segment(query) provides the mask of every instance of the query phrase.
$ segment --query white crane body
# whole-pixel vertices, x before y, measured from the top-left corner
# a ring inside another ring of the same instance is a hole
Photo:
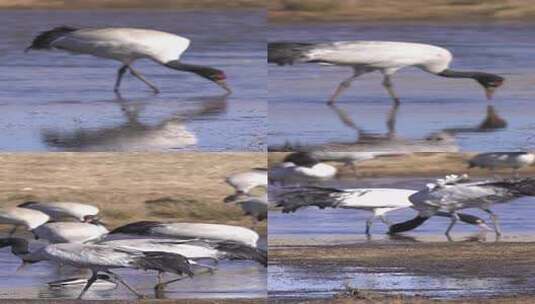
[[[109,231],[103,226],[89,223],[71,222],[52,222],[40,226],[33,230],[32,231],[37,238],[46,240],[52,243],[85,243],[98,241],[108,234]]]
[[[190,41],[189,39],[170,33],[155,30],[131,28],[104,28],[100,29],[80,29],[54,40],[51,44],[52,47],[75,54],[87,54],[99,57],[117,60],[125,64],[129,64],[137,59],[144,58],[148,58],[163,64],[174,60],[178,60],[183,52],[189,47]]]
[[[431,73],[439,73],[448,68],[449,64],[452,59],[451,53],[446,49],[437,46],[426,44],[402,42],[374,41],[343,41],[323,44],[317,44],[308,51],[303,53],[303,61],[308,62],[312,61],[330,63],[338,65],[342,65],[351,66],[357,69],[370,70],[368,69],[379,70],[387,74],[391,74],[400,69],[409,66],[415,66]]]
[[[36,210],[40,211],[50,216],[54,220],[59,220],[71,217],[76,219],[80,221],[84,221],[87,215],[94,216],[99,213],[99,209],[94,206],[86,204],[71,202],[27,202],[22,204],[18,205],[18,207]]]
[[[169,238],[218,240],[222,240],[238,242],[252,247],[256,247],[259,236],[255,231],[244,227],[219,224],[193,223],[165,223],[149,221],[142,221],[125,225],[117,228],[111,232],[111,234],[122,233],[126,234],[155,236]]]
[[[50,217],[46,214],[40,211],[28,209],[18,207],[0,208],[0,224],[5,224],[17,226],[25,226],[27,229],[32,230],[44,224],[50,220]]]
[[[262,187],[266,188],[268,183],[267,170],[261,169],[256,169],[250,171],[233,174],[226,178],[226,182],[234,188],[236,192],[243,193],[248,193],[253,189],[257,187]]]

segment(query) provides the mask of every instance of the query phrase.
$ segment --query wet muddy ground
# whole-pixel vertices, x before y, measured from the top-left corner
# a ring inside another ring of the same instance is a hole
[[[462,242],[449,243],[401,241],[397,242],[376,242],[340,245],[292,246],[291,245],[270,247],[269,295],[274,298],[327,298],[347,291],[348,287],[393,295],[400,294],[407,296],[424,296],[432,299],[467,300],[471,299],[504,298],[516,296],[532,296],[535,290],[534,243],[519,243],[507,241],[496,243]],[[290,292],[290,285],[294,291]]]

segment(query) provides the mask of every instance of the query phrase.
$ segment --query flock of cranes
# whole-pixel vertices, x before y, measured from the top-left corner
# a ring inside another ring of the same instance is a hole
[[[445,233],[450,239],[450,233],[455,224],[460,221],[479,227],[482,232],[491,229],[484,220],[476,216],[459,212],[464,209],[477,208],[489,213],[494,232],[498,237],[502,234],[497,215],[490,210],[494,204],[510,202],[517,198],[525,196],[535,196],[535,178],[520,178],[517,169],[535,164],[535,154],[524,152],[502,152],[484,153],[474,156],[468,163],[470,168],[475,166],[492,170],[496,168],[513,168],[514,177],[508,178],[495,178],[487,180],[477,181],[470,180],[467,175],[449,175],[426,185],[420,189],[374,188],[342,189],[317,185],[319,182],[331,179],[335,174],[325,175],[324,167],[318,167],[322,153],[297,152],[286,156],[282,163],[273,166],[274,176],[270,175],[270,201],[282,209],[283,213],[294,212],[300,208],[314,206],[321,208],[337,208],[356,209],[369,211],[374,214],[367,220],[365,233],[369,236],[372,223],[377,218],[389,226],[388,233],[395,234],[415,229],[433,216],[449,217],[451,221]],[[384,216],[387,212],[411,207],[418,213],[416,217],[401,223],[392,223]],[[347,159],[346,151],[338,159]],[[368,159],[375,156],[366,154],[362,159]],[[359,152],[355,152],[354,159],[358,159]],[[289,174],[286,178],[283,173]]]
[[[0,238],[0,248],[10,247],[13,254],[21,259],[24,265],[45,261],[91,271],[91,277],[86,280],[75,278],[48,283],[52,286],[84,285],[78,298],[82,298],[95,282],[103,280],[121,284],[139,297],[144,297],[112,270],[122,268],[142,270],[152,270],[158,272],[158,282],[154,287],[157,292],[162,290],[171,283],[207,272],[211,273],[217,269],[217,263],[222,260],[249,260],[267,267],[267,252],[258,246],[259,234],[253,230],[240,226],[204,223],[141,221],[126,224],[109,231],[101,221],[100,210],[93,205],[71,202],[43,202],[32,201],[22,203],[15,207],[0,209],[0,224],[13,226],[8,237]],[[234,195],[225,198],[225,202],[239,204],[247,215],[252,215],[257,222],[267,218],[267,195],[256,195],[249,193],[258,187],[267,189],[267,169],[255,169],[249,172],[240,173],[230,176],[226,181],[237,190]],[[29,239],[15,236],[19,227],[23,227],[37,239],[46,241],[46,245],[31,250]],[[166,281],[163,276],[168,273],[179,277]],[[255,201],[255,205],[246,204],[246,200]]]

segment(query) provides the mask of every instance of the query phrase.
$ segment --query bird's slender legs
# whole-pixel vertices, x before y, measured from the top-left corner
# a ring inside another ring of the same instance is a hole
[[[14,225],[13,228],[14,229],[11,229],[9,233],[9,237],[13,236],[15,233],[18,227],[18,225]]]
[[[376,216],[374,215],[372,216],[367,220],[366,224],[366,228],[365,233],[368,237],[371,236],[370,229],[371,231],[371,227]]]
[[[128,66],[129,70],[130,70],[131,74],[146,84],[153,90],[155,94],[157,94],[159,93],[159,89],[153,84],[149,81],[137,71],[130,66]]]
[[[139,298],[144,298],[144,296],[136,291],[135,289],[130,286],[118,275],[108,270],[109,271],[104,271],[111,276],[116,280],[122,284]]]
[[[365,72],[355,70],[353,75],[350,77],[341,82],[336,89],[334,93],[328,101],[327,104],[332,105],[334,104],[337,97],[344,91],[348,88],[350,87],[352,81],[353,81]]]
[[[97,273],[96,271],[92,271],[92,274],[90,278],[87,282],[82,291],[79,295],[77,299],[81,299],[83,296],[94,282],[97,280]]]
[[[397,114],[399,109],[400,103],[398,102],[399,103],[394,103],[388,115],[387,121],[388,137],[392,139],[395,135],[396,131],[395,125],[396,127],[396,122]]]
[[[119,69],[117,75],[116,84],[115,82],[114,90],[117,94],[119,92],[119,88],[122,80],[122,78],[124,75],[124,74],[128,68],[128,66],[126,65],[122,65]]]
[[[393,85],[391,80],[391,76],[389,75],[384,75],[383,83],[382,83],[393,100],[394,102],[394,104],[398,105],[400,104],[400,100],[397,96],[397,95],[393,89]]]
[[[498,219],[497,215],[492,212],[491,210],[486,208],[487,209],[482,209],[490,215],[490,218],[494,226],[495,232],[497,236],[501,236],[501,228],[500,228]]]
[[[456,224],[459,219],[459,217],[456,213],[452,213],[450,218],[451,220],[451,222],[445,233],[445,235],[449,238],[447,239],[451,241],[451,239],[450,232],[455,224]]]

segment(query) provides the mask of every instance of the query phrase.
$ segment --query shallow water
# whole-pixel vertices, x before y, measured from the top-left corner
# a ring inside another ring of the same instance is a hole
[[[3,26],[0,30],[0,110],[4,114],[0,124],[0,151],[95,151],[154,150],[158,151],[181,150],[225,150],[256,151],[265,150],[266,120],[266,58],[263,19],[264,12],[256,10],[214,11],[111,11],[0,11]],[[95,27],[116,26],[152,28],[176,33],[192,40],[190,48],[181,58],[183,62],[201,64],[220,68],[227,74],[228,82],[234,93],[225,99],[221,89],[214,84],[195,75],[171,70],[147,60],[141,60],[135,64],[139,71],[156,84],[163,93],[154,96],[144,84],[129,75],[123,80],[121,97],[116,96],[112,90],[119,62],[88,56],[74,56],[59,52],[22,52],[37,33],[63,24],[81,27]]]
[[[481,278],[474,276],[460,277],[421,275],[407,272],[402,269],[362,268],[335,264],[306,266],[288,265],[284,264],[270,264],[268,276],[269,295],[275,297],[322,297],[331,296],[344,290],[346,285],[365,290],[412,295],[418,294],[436,298],[473,297],[486,297],[498,295],[508,295],[533,292],[534,281],[528,278],[515,279],[503,277]],[[448,242],[444,233],[450,221],[446,218],[434,217],[416,229],[397,236],[391,237],[385,234],[388,228],[378,220],[372,227],[372,236],[370,240],[364,235],[365,223],[371,213],[366,211],[346,209],[327,209],[321,210],[315,207],[309,207],[290,214],[283,214],[277,210],[271,210],[269,214],[269,236],[270,248],[281,246],[301,246],[353,244],[366,242],[397,243],[401,246],[408,246],[415,242]],[[531,220],[535,214],[535,197],[524,197],[505,204],[495,205],[492,209],[499,217],[503,235],[501,241],[524,242],[534,242],[535,223]],[[418,189],[427,183],[432,182],[433,178],[377,178],[353,180],[332,181],[324,185],[350,188],[367,187],[384,187]],[[468,224],[460,223],[453,228],[452,237],[453,241],[482,240],[477,228]],[[395,223],[413,218],[416,213],[409,209],[388,213],[387,218]],[[488,215],[477,209],[467,209],[462,212],[479,216],[488,221]],[[494,233],[489,231],[483,241],[492,242],[496,241]]]
[[[316,265],[310,268],[293,266],[270,265],[269,274],[269,295],[274,298],[325,297],[331,296],[344,291],[348,286],[364,290],[372,290],[377,292],[410,295],[418,295],[441,299],[448,299],[460,297],[487,297],[509,295],[517,295],[528,292],[526,286],[533,286],[533,280],[528,279],[529,282],[520,282],[516,279],[510,278],[479,278],[475,277],[461,278],[456,278],[445,276],[430,276],[407,273],[397,269],[375,269],[334,265],[322,266]]]
[[[481,87],[473,80],[456,80],[437,77],[414,68],[399,70],[393,80],[402,102],[396,114],[394,127],[388,128],[387,123],[392,107],[392,102],[381,84],[382,79],[379,73],[362,75],[338,100],[336,110],[324,105],[338,83],[351,75],[351,71],[346,68],[322,66],[308,64],[281,67],[269,65],[269,148],[281,149],[283,144],[320,146],[328,149],[351,150],[388,150],[501,151],[533,148],[535,144],[533,115],[535,111],[531,104],[535,95],[533,73],[535,62],[529,59],[535,46],[535,26],[526,24],[437,25],[425,24],[307,24],[285,25],[270,25],[268,36],[269,41],[299,41],[308,42],[350,40],[380,40],[420,42],[440,45],[451,50],[454,55],[452,68],[462,70],[480,70],[498,73],[506,78],[506,83],[497,91],[491,104],[499,123],[482,124],[487,117],[488,105]],[[434,148],[425,138],[434,133],[449,131],[454,138]],[[365,140],[371,134],[382,139],[379,144]],[[346,111],[346,117],[342,120],[338,110]],[[397,138],[398,142],[387,141],[393,137]],[[344,143],[332,148],[332,143]]]

